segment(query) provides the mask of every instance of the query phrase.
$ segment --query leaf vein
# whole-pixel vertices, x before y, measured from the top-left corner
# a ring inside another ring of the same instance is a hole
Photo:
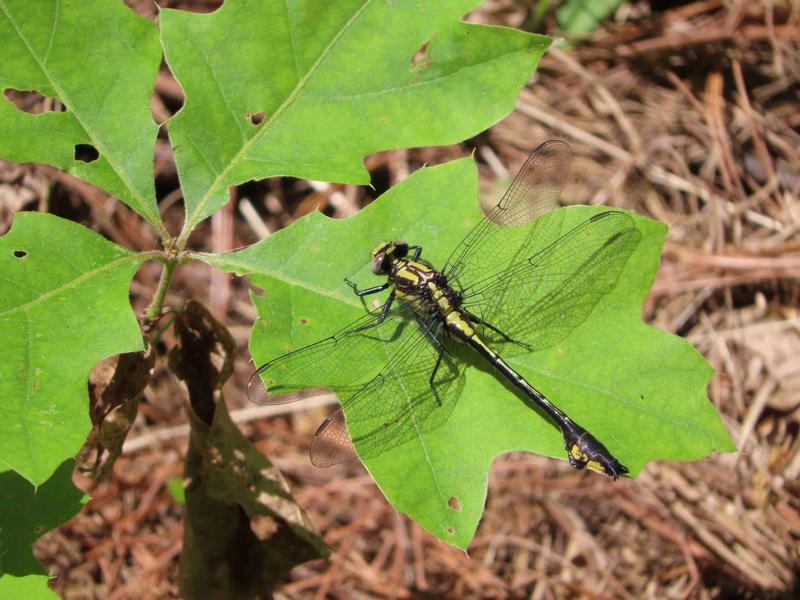
[[[140,194],[126,174],[113,160],[113,154],[108,151],[105,146],[94,134],[81,117],[81,113],[78,105],[74,104],[64,88],[59,85],[26,38],[8,9],[4,0],[0,0],[0,6],[20,39],[37,63],[42,73],[46,78],[59,98],[69,107],[72,114],[89,138],[92,143],[105,158],[105,160],[120,180],[127,188],[136,202],[138,211],[152,223],[156,224],[160,223],[160,217],[152,212],[150,207],[144,197]]]
[[[158,253],[144,253],[127,255],[109,262],[98,268],[86,272],[72,280],[41,294],[41,295],[25,303],[0,312],[0,317],[4,317],[20,311],[25,311],[64,291],[72,289],[98,275],[115,268],[128,262],[134,263],[141,262],[160,254]]]
[[[47,47],[45,51],[43,59],[43,63],[47,63],[49,59],[49,55],[52,48],[58,21],[59,17],[59,13],[60,3],[56,1],[55,6],[55,13],[52,21],[52,25],[49,38]]]
[[[300,71],[298,61],[298,55],[295,44],[293,22],[291,17],[291,13],[288,1],[284,0],[284,6],[286,10],[287,23],[287,27],[289,35],[289,39],[295,68],[295,74],[299,79]]]
[[[450,73],[436,77],[432,79],[424,81],[420,81],[385,89],[349,94],[323,95],[325,94],[313,95],[308,95],[307,97],[327,100],[342,101],[362,98],[377,97],[390,94],[397,92],[408,91],[414,88],[421,87],[442,82],[452,78],[461,73],[474,68],[482,67],[506,57],[510,54],[514,54],[519,51],[498,56],[485,61],[471,65],[461,67]]]
[[[254,274],[273,278],[294,287],[300,287],[312,293],[332,299],[352,307],[359,308],[361,305],[354,301],[348,302],[338,295],[325,289],[316,287],[305,281],[286,276],[285,274],[278,271],[270,271],[253,269],[251,265],[242,261],[232,260],[229,258],[222,259],[218,256],[213,254],[199,253],[192,253],[192,255],[212,264],[222,265],[232,267],[239,274],[246,276],[250,276]]]
[[[304,76],[298,82],[291,92],[276,110],[252,137],[247,141],[215,179],[192,212],[186,219],[184,227],[178,241],[178,247],[183,247],[196,223],[198,216],[211,200],[215,192],[222,186],[225,179],[234,168],[245,159],[247,154],[266,134],[274,124],[292,104],[302,92],[308,82],[333,49],[344,35],[348,31],[374,0],[364,0],[362,6],[358,9],[325,47],[315,62]]]
[[[649,405],[645,405],[635,404],[625,397],[617,395],[613,392],[601,387],[595,386],[583,381],[578,382],[565,376],[539,368],[529,368],[528,366],[527,370],[537,371],[551,379],[580,387],[592,392],[604,395],[635,411],[644,413],[654,418],[665,422],[679,430],[683,430],[688,427],[707,437],[707,432],[702,428],[691,422],[679,421],[670,418],[651,409]]]

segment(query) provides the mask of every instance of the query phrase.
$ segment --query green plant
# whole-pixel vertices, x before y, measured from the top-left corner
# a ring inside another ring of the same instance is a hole
[[[636,474],[651,460],[691,460],[703,457],[711,451],[732,449],[723,425],[704,391],[711,371],[702,358],[686,341],[642,323],[639,311],[655,275],[666,230],[665,225],[636,216],[642,238],[615,287],[591,313],[591,317],[557,345],[546,350],[509,359],[510,363],[598,438],[608,440],[614,433],[614,454]],[[382,196],[380,200],[346,221],[332,221],[316,212],[246,250],[206,256],[206,260],[227,271],[243,275],[266,292],[263,296],[251,295],[259,314],[249,345],[256,364],[321,339],[361,316],[365,308],[341,279],[345,276],[366,286],[383,281],[371,273],[364,249],[374,247],[381,235],[424,246],[426,259],[436,266],[444,264],[450,252],[481,216],[477,202],[477,175],[473,160],[465,159],[419,170]],[[465,549],[475,532],[485,502],[489,465],[501,452],[525,450],[564,459],[564,447],[559,431],[513,396],[486,368],[477,363],[468,369],[465,388],[451,416],[439,427],[384,454],[364,461],[369,471],[395,508],[408,514],[437,537]],[[550,240],[600,211],[597,207],[564,207],[560,230],[551,232]],[[386,292],[373,301],[375,306],[384,299]],[[376,411],[380,411],[380,398],[375,399]]]
[[[610,17],[621,4],[623,0],[594,0],[590,2],[586,0],[567,0],[558,6],[556,13],[556,20],[560,29],[568,33],[577,35],[590,33],[597,29],[600,23]]]
[[[475,0],[427,2],[229,0],[209,16],[163,9],[158,27],[115,1],[0,2],[0,30],[5,46],[0,78],[5,92],[35,91],[59,100],[67,110],[33,115],[0,100],[0,155],[12,161],[48,163],[105,189],[143,217],[159,234],[163,248],[134,253],[76,224],[42,213],[20,213],[0,243],[0,394],[0,460],[17,484],[6,488],[9,504],[39,497],[50,528],[79,510],[79,492],[50,496],[52,489],[72,488],[61,466],[78,452],[92,426],[87,409],[86,374],[102,357],[123,353],[109,400],[117,431],[98,421],[96,433],[113,453],[126,433],[151,367],[146,347],[163,313],[165,296],[175,269],[188,260],[201,260],[225,270],[247,273],[267,294],[252,297],[260,315],[251,344],[257,360],[317,336],[363,310],[342,281],[344,275],[366,280],[366,253],[385,233],[400,233],[425,245],[433,259],[477,218],[475,168],[469,159],[418,172],[356,218],[335,223],[317,214],[242,252],[213,255],[186,251],[187,239],[198,223],[228,202],[228,187],[256,178],[283,175],[352,183],[369,183],[362,156],[385,148],[454,143],[483,130],[507,113],[550,40],[504,28],[464,24],[458,18],[479,3]],[[623,419],[632,436],[624,442],[624,459],[634,472],[654,458],[692,459],[731,445],[703,390],[710,371],[685,342],[643,326],[636,314],[656,268],[663,227],[640,219],[645,239],[628,268],[629,276],[567,344],[540,360],[523,359],[518,363],[552,387],[565,386],[575,393],[576,413],[601,432],[605,418]],[[276,521],[281,542],[296,544],[295,562],[327,553],[308,523],[249,496],[250,487],[292,501],[279,476],[229,424],[219,389],[230,373],[234,352],[224,329],[195,303],[187,303],[174,322],[180,342],[171,355],[171,366],[189,388],[192,449],[186,463],[195,484],[185,494],[189,521],[208,510],[222,515],[239,506],[249,518],[266,515]],[[456,464],[442,464],[448,497],[432,497],[441,482],[413,448],[402,447],[367,464],[389,500],[447,542],[465,547],[477,524],[486,490],[486,467],[500,451],[524,449],[561,456],[556,435],[539,421],[514,414],[515,428],[498,411],[520,411],[510,403],[480,405],[497,384],[476,370],[453,418],[436,435],[440,445],[455,443],[466,452]],[[173,237],[161,223],[152,180],[152,153],[158,128],[149,115],[149,101],[162,52],[187,97],[182,110],[166,124],[180,176],[187,216],[182,231]],[[597,345],[620,313],[626,326],[614,331],[615,352],[650,356],[659,369],[620,369],[618,382],[628,406],[616,406],[614,394],[602,393],[603,417],[586,403],[586,381],[612,366]],[[27,551],[37,535],[12,535],[0,524],[0,586],[28,585],[40,567],[7,558]],[[217,582],[230,595],[271,587],[291,564],[275,560],[266,545],[246,535],[228,546],[256,552],[272,578]],[[129,282],[143,262],[156,260],[164,266],[151,306],[137,321],[128,301]],[[203,565],[221,559],[201,536],[194,536],[194,552],[183,562],[182,590],[191,597],[202,587]],[[675,439],[643,444],[664,423],[675,425]],[[473,429],[490,418],[498,432],[475,445]],[[325,270],[313,260],[328,248],[338,248]],[[324,315],[325,321],[286,319],[288,305],[292,314]],[[584,218],[590,209],[569,211],[566,220]],[[557,375],[567,364],[575,375],[567,381]],[[468,214],[453,227],[452,214]],[[236,467],[242,479],[226,477]],[[654,405],[664,412],[647,415]]]

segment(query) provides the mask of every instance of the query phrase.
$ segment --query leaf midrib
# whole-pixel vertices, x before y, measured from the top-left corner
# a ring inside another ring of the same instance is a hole
[[[81,275],[43,293],[34,299],[1,312],[0,313],[0,318],[5,317],[21,311],[26,311],[47,300],[52,297],[57,295],[64,291],[78,287],[81,284],[94,277],[126,263],[141,263],[161,256],[161,253],[154,251],[153,252],[132,254],[127,255],[106,263],[98,268],[83,272]]]
[[[241,163],[251,148],[259,142],[282,115],[293,103],[330,53],[344,35],[365,11],[374,0],[365,0],[361,7],[354,13],[324,48],[315,62],[277,109],[252,137],[244,143],[240,149],[223,170],[219,173],[195,207],[191,214],[187,216],[185,224],[177,242],[178,248],[183,249],[191,232],[194,228],[198,221],[198,216],[223,184],[229,174],[237,165]]]
[[[510,363],[517,362],[522,365],[522,370],[540,373],[549,379],[588,390],[588,391],[603,395],[631,409],[632,414],[638,411],[646,414],[654,419],[662,421],[677,430],[682,430],[688,426],[700,435],[708,439],[709,435],[707,430],[691,422],[677,421],[655,411],[648,405],[637,404],[631,401],[627,397],[617,394],[609,389],[593,385],[587,380],[579,381],[541,367],[531,366],[527,363],[523,363],[509,359]]]
[[[231,269],[238,274],[245,276],[257,275],[272,278],[282,282],[292,287],[296,287],[304,289],[311,293],[331,299],[341,303],[349,307],[358,308],[362,306],[354,300],[350,303],[343,298],[324,288],[310,285],[306,281],[289,276],[279,271],[254,268],[252,264],[247,262],[234,260],[228,257],[222,258],[217,255],[205,253],[191,253],[192,256],[210,264],[213,264],[226,270]]]
[[[42,73],[61,99],[69,108],[74,117],[92,142],[97,147],[101,154],[117,176],[125,185],[139,205],[137,209],[146,219],[163,233],[160,223],[160,216],[152,212],[146,200],[135,188],[125,172],[121,170],[106,147],[94,134],[84,121],[77,104],[71,102],[71,98],[53,77],[40,58],[34,51],[7,7],[4,0],[0,0],[0,6],[20,39],[26,47],[31,55],[37,63]],[[56,12],[47,53],[49,54],[55,34],[58,13]]]

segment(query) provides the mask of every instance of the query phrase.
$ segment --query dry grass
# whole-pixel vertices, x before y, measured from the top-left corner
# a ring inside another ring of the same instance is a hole
[[[618,12],[617,21],[574,49],[550,51],[509,117],[474,140],[486,184],[507,168],[513,172],[536,142],[555,137],[569,141],[576,154],[573,180],[565,191],[565,201],[623,206],[671,225],[662,266],[643,313],[649,323],[687,337],[717,371],[708,392],[741,452],[692,463],[650,464],[636,480],[613,484],[602,477],[573,471],[564,463],[525,454],[499,458],[492,469],[487,510],[468,555],[442,544],[390,508],[363,470],[352,467],[321,472],[309,466],[304,449],[320,413],[296,413],[267,420],[246,416],[242,429],[287,473],[296,494],[335,551],[332,560],[299,566],[280,593],[284,598],[658,598],[791,597],[800,592],[800,362],[800,199],[800,11],[795,3],[702,0],[651,15],[648,3],[635,2]],[[163,488],[169,477],[179,477],[186,439],[172,429],[167,441],[144,437],[154,430],[183,422],[179,390],[163,371],[149,391],[133,436],[146,441],[118,462],[113,480],[97,486],[88,510],[38,543],[36,552],[59,575],[54,587],[69,598],[173,596],[182,534],[179,508]],[[360,188],[276,180],[239,189],[237,201],[199,230],[196,244],[218,249],[250,243],[320,205],[339,217],[354,213],[368,198]],[[96,190],[40,167],[6,167],[0,170],[0,198],[13,209],[54,198],[115,240],[136,249],[155,243],[131,213]],[[181,302],[179,292],[206,300],[229,324],[243,348],[254,313],[241,286],[198,266],[185,269],[173,302]],[[388,152],[367,159],[380,188],[397,181],[424,162],[439,163],[465,154],[465,146]],[[471,18],[518,26],[528,13],[512,0],[493,0]],[[160,78],[155,113],[167,114],[178,93],[167,77]],[[144,303],[158,273],[143,268],[133,288]],[[241,360],[227,396],[238,402],[250,367]],[[180,219],[179,205],[164,210],[172,231]],[[172,167],[166,152],[158,170],[168,180]]]

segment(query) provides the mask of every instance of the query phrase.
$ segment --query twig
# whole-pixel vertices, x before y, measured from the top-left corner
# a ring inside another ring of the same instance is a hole
[[[168,289],[176,266],[178,262],[175,257],[164,260],[161,274],[158,286],[149,306],[145,312],[145,317],[146,321],[153,323],[157,321],[160,316]]]
[[[236,424],[293,413],[321,406],[333,405],[338,401],[333,394],[328,394],[289,404],[256,406],[237,410],[231,412],[232,419]],[[180,425],[149,432],[125,442],[123,446],[123,454],[129,454],[177,438],[184,437],[189,434],[189,425]]]

